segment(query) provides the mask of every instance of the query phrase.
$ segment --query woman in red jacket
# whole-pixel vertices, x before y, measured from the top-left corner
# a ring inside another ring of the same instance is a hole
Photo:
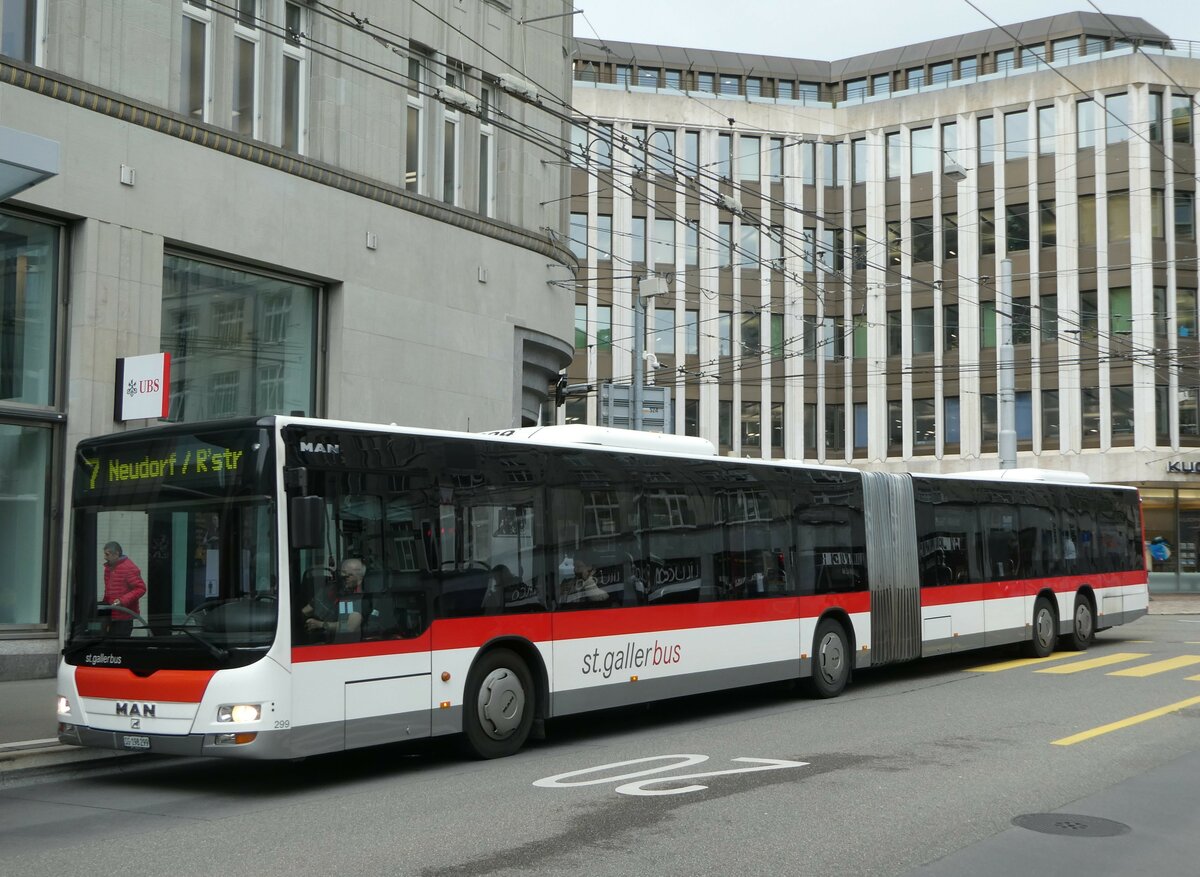
[[[104,567],[104,602],[114,607],[122,607],[136,614],[140,614],[139,599],[146,591],[146,586],[136,565],[123,552],[121,545],[114,541],[110,541],[103,547]],[[114,608],[107,629],[108,634],[114,636],[128,636],[132,633],[133,616],[118,608]]]

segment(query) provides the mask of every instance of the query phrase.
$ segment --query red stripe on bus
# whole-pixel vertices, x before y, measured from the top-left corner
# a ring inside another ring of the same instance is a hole
[[[1145,585],[1145,574],[1141,571],[1135,571],[1082,576],[1030,579],[973,584],[921,588],[921,606],[937,606],[1018,597],[1032,596],[1047,589],[1060,593],[1073,593],[1085,584],[1097,590],[1128,585]]]
[[[75,682],[79,696],[109,699],[157,701],[188,703],[199,703],[216,670],[159,670],[146,677],[138,676],[128,669],[89,667],[75,667]]]
[[[828,609],[838,608],[853,613],[869,611],[870,597],[867,591],[804,597],[773,598],[651,607],[611,608],[522,615],[490,616],[438,620],[421,638],[293,647],[292,654],[293,663],[422,652],[431,649],[441,650],[479,647],[500,637],[517,637],[536,642],[646,633],[664,630],[694,629],[815,617]]]
[[[427,652],[431,647],[430,633],[427,629],[421,636],[407,639],[372,640],[350,643],[298,646],[293,647],[291,656],[293,664],[317,661]]]

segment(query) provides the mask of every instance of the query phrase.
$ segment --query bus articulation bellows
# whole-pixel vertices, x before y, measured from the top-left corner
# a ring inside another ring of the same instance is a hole
[[[552,717],[778,680],[801,679],[820,698],[839,695],[856,669],[1004,643],[1021,643],[1033,655],[1047,656],[1057,645],[1085,649],[1096,631],[1144,615],[1148,598],[1138,494],[1133,488],[1039,480],[890,474],[788,462],[721,458],[702,440],[582,427],[545,427],[477,435],[288,417],[266,417],[215,423],[159,426],[80,442],[76,455],[67,636],[59,673],[59,739],[77,745],[188,755],[286,758],[455,733],[481,758],[512,754]],[[136,565],[147,587],[137,610],[105,604],[102,548],[114,541]]]

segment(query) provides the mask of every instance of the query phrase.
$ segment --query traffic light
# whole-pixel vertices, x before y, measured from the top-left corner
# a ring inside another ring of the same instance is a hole
[[[567,395],[568,383],[568,378],[565,373],[559,375],[555,385],[554,396],[555,394],[555,406],[560,407],[565,403]]]

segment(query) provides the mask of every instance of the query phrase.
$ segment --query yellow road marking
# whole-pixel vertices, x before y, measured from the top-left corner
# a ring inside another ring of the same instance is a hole
[[[1106,675],[1115,676],[1140,678],[1200,663],[1200,656],[1192,656],[1186,655],[1112,672]]]
[[[1109,655],[1038,670],[1034,672],[1050,674],[1069,674],[1137,659],[1148,657],[1147,653],[1115,653]]]
[[[966,672],[996,672],[1028,666],[1067,658],[1079,654],[1076,652],[1056,652],[1047,657],[1019,659],[999,663],[968,668]]]
[[[1058,745],[1065,746],[1070,745],[1172,713],[1200,703],[1200,697],[1194,697],[1189,699],[1086,731],[1067,737],[1052,741],[1052,745]]]
[[[1198,676],[1193,676],[1187,677],[1187,681],[1200,681],[1200,675],[1196,675]]]

